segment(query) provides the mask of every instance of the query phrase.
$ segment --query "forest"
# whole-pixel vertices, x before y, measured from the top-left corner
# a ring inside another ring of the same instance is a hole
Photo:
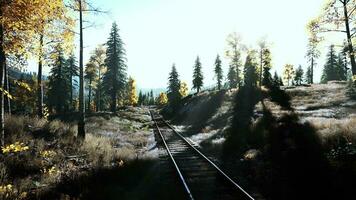
[[[100,28],[93,24],[111,13],[94,0],[0,0],[0,200],[17,199],[256,199],[354,199],[356,194],[353,188],[356,178],[356,65],[355,57],[356,27],[356,0],[323,0],[315,14],[304,25],[306,42],[299,63],[286,62],[279,66],[282,55],[278,55],[273,40],[266,37],[254,38],[253,43],[244,39],[239,30],[229,32],[225,38],[218,38],[224,50],[214,49],[215,56],[208,58],[203,52],[211,47],[207,44],[191,60],[190,71],[186,71],[179,56],[163,67],[155,66],[130,66],[133,52],[125,38],[136,37],[137,33],[127,33],[118,20],[104,21],[107,25],[106,35],[100,35],[104,42],[90,38],[89,29],[99,33]],[[147,74],[145,80],[135,79],[142,76],[135,67],[149,68],[154,74]],[[135,57],[143,62],[162,59],[158,52],[155,58]],[[162,79],[163,84],[158,87],[151,87],[149,80]],[[96,42],[95,46],[88,49],[90,39]],[[147,4],[135,2],[137,9]],[[196,48],[186,40],[186,48]],[[162,26],[158,31],[164,32],[166,28]],[[288,52],[293,52],[293,46],[289,46]],[[143,34],[144,40],[152,40]],[[197,28],[189,32],[199,32]]]

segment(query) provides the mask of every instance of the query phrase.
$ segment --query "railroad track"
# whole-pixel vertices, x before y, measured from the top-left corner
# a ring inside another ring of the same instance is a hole
[[[240,186],[227,175],[215,164],[195,147],[158,114],[153,111],[150,111],[151,116],[155,124],[155,133],[160,137],[163,144],[162,146],[166,149],[169,159],[173,166],[182,184],[187,195],[187,198],[193,200],[231,200],[229,199],[253,200],[253,197],[250,195]]]

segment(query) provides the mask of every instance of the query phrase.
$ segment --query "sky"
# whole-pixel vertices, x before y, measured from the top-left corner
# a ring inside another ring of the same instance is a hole
[[[96,27],[84,30],[84,58],[86,62],[91,53],[98,44],[103,44],[107,41],[112,23],[116,22],[120,30],[119,34],[124,42],[127,54],[128,74],[136,80],[139,88],[166,88],[168,75],[173,63],[175,63],[181,80],[187,82],[191,86],[194,61],[198,55],[203,65],[204,85],[209,86],[215,84],[214,73],[214,63],[217,53],[223,58],[223,69],[226,77],[228,66],[228,61],[224,54],[226,47],[226,38],[230,32],[238,32],[242,37],[242,42],[249,47],[253,48],[257,46],[257,42],[262,38],[266,38],[270,44],[273,57],[273,65],[272,74],[276,70],[280,75],[285,64],[289,63],[295,66],[302,65],[305,69],[307,65],[305,57],[307,40],[306,24],[320,12],[324,0],[91,0],[94,5],[110,13],[93,16],[85,15],[86,20],[95,21]],[[315,73],[315,80],[319,81],[324,57],[321,57]],[[322,43],[321,48],[325,49],[327,45]]]

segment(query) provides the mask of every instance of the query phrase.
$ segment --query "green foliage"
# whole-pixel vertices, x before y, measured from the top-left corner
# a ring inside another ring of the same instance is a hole
[[[78,77],[79,75],[79,69],[77,60],[74,55],[75,54],[71,54],[67,60],[68,68],[70,76],[70,103],[72,111],[75,106],[73,100],[74,100],[73,91],[74,90],[78,87],[78,81],[73,77]]]
[[[312,84],[313,82],[312,80],[312,76],[311,67],[307,67],[307,70],[305,74],[305,82],[308,84]]]
[[[294,81],[296,85],[300,85],[302,84],[304,72],[301,66],[300,64],[296,70],[295,74]]]
[[[238,85],[237,75],[236,68],[232,65],[230,65],[229,68],[228,74],[227,76],[229,89],[236,88]]]
[[[203,85],[203,78],[201,62],[200,63],[199,55],[196,59],[194,67],[193,78],[193,89],[196,89],[197,91],[197,93],[199,93]]]
[[[177,108],[182,97],[180,93],[180,84],[179,75],[176,69],[175,64],[173,64],[172,69],[169,75],[168,82],[167,95],[169,104],[171,108],[175,109]]]
[[[218,90],[220,90],[222,86],[223,74],[222,66],[221,62],[222,63],[218,54],[215,61],[215,69],[214,69],[217,82],[217,86]]]
[[[271,53],[269,49],[267,48],[263,50],[262,55],[262,59],[263,74],[262,85],[269,87],[272,83],[272,76],[270,72],[271,67],[272,69],[271,60]]]
[[[254,51],[250,51],[247,56],[246,61],[244,67],[244,84],[250,86],[256,86],[257,84],[258,78],[257,69],[258,65],[256,61],[256,52]]]
[[[336,51],[335,50],[334,45],[331,45],[328,53],[326,63],[325,63],[321,79],[322,84],[323,83],[327,83],[328,81],[337,80],[347,80],[347,64],[345,61],[345,54],[341,53],[338,55],[336,55]]]
[[[48,105],[51,111],[54,110],[56,114],[63,113],[69,111],[70,103],[70,94],[71,88],[70,81],[71,77],[69,72],[69,68],[63,54],[63,50],[61,46],[57,44],[55,51],[52,55],[53,60],[51,66],[52,67],[49,78],[48,89]]]
[[[105,94],[110,97],[110,109],[112,112],[116,112],[117,106],[118,98],[124,98],[123,93],[124,95],[127,79],[126,68],[127,70],[124,44],[119,35],[119,30],[116,23],[113,23],[109,39],[108,38],[107,45],[106,58],[105,63],[107,67],[107,71],[104,75],[103,80],[103,87]]]

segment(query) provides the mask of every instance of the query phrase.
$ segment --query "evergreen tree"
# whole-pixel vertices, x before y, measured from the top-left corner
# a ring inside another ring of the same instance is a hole
[[[307,81],[308,84],[313,84],[314,73],[314,69],[317,64],[317,60],[320,56],[320,52],[318,48],[318,45],[321,40],[320,39],[314,32],[311,32],[310,36],[308,40],[307,51],[306,56],[310,64],[308,68],[308,70],[309,72],[305,74],[308,76]]]
[[[107,67],[107,71],[104,75],[103,80],[103,87],[104,91],[110,98],[110,109],[112,112],[116,112],[117,106],[118,98],[123,98],[123,94],[125,90],[127,79],[126,68],[127,70],[124,45],[119,35],[119,30],[116,23],[113,23],[109,39],[107,43],[107,47],[105,63]]]
[[[324,66],[323,73],[322,72],[321,82],[323,83],[327,83],[328,81],[335,80],[339,80],[338,66],[336,53],[334,47],[334,45],[331,45],[329,51],[327,55],[327,60]]]
[[[278,86],[279,88],[280,84],[280,79],[276,71],[275,72],[273,77],[273,81],[272,82],[274,86]]]
[[[98,78],[96,65],[92,62],[90,62],[86,65],[85,72],[85,78],[87,82],[86,87],[87,85],[88,93],[87,110],[90,111],[92,111],[92,104],[93,90],[95,90],[97,85],[97,80]]]
[[[300,85],[302,84],[304,72],[301,66],[302,65],[299,65],[295,73],[294,81],[296,85]]]
[[[149,100],[149,105],[154,105],[155,103],[155,98],[154,97],[153,90],[151,90],[149,94],[150,99]]]
[[[270,72],[271,67],[272,69],[271,60],[271,53],[269,49],[267,48],[263,50],[262,55],[262,60],[263,74],[262,85],[267,86],[267,87],[271,86],[272,82],[272,76]]]
[[[71,54],[67,60],[68,67],[69,71],[70,81],[70,107],[71,105],[70,109],[73,110],[74,106],[74,102],[73,101],[74,99],[73,94],[73,90],[75,90],[77,88],[78,84],[77,80],[74,78],[79,76],[79,70],[78,63],[74,55],[75,54]]]
[[[199,55],[196,59],[194,67],[193,78],[193,89],[196,89],[197,93],[199,93],[201,88],[202,88],[203,84],[203,78],[201,62],[200,63]]]
[[[52,68],[50,72],[48,87],[48,105],[51,111],[54,109],[56,113],[63,113],[69,110],[70,100],[70,88],[71,90],[70,81],[70,74],[67,66],[65,60],[63,53],[63,50],[60,45],[57,45],[53,56],[54,58],[53,62],[51,65]]]
[[[311,67],[307,67],[307,70],[305,74],[305,82],[308,84],[312,84],[313,80],[312,82],[312,78]]]
[[[143,95],[141,90],[140,90],[138,98],[138,105],[143,105]]]
[[[250,51],[247,56],[246,61],[244,67],[244,81],[245,85],[250,86],[257,86],[258,78],[257,69],[258,65],[256,61],[256,52],[254,51]]]
[[[347,75],[348,71],[347,64],[345,61],[346,60],[345,57],[347,56],[342,53],[344,52],[340,52],[337,59],[337,70],[336,68],[338,78],[339,80],[346,81],[347,79]]]
[[[233,65],[230,65],[229,68],[228,74],[227,76],[229,89],[236,88],[238,84],[236,69]]]
[[[241,48],[242,50],[241,37],[235,32],[228,35],[227,40],[228,46],[228,50],[226,51],[226,55],[230,60],[230,67],[229,71],[228,76],[230,75],[230,77],[228,77],[230,84],[230,89],[241,85],[240,69],[242,65],[241,62]],[[233,79],[232,75],[236,75]]]
[[[181,99],[181,95],[179,91],[180,89],[180,82],[178,73],[176,69],[175,64],[173,64],[172,69],[169,75],[169,81],[167,93],[168,101],[170,106],[174,109],[176,109],[178,106]]]
[[[217,81],[217,86],[218,90],[220,90],[222,86],[223,74],[222,66],[221,66],[222,64],[220,63],[222,63],[218,54],[215,61],[215,74]]]

